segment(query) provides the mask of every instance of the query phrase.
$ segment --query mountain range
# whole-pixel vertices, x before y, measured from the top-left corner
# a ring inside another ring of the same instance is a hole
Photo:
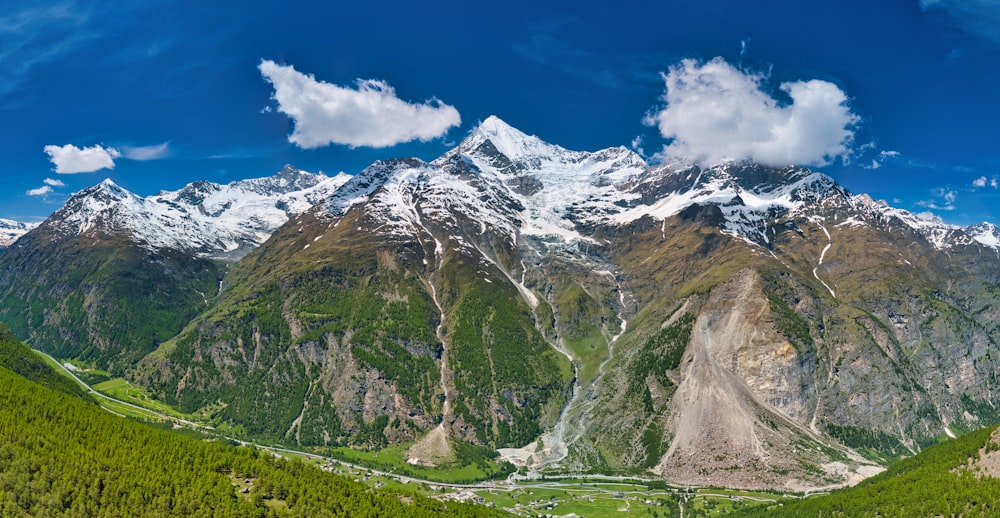
[[[707,168],[684,163],[651,165],[625,147],[586,152],[565,150],[489,117],[455,148],[429,163],[413,157],[379,161],[354,175],[323,176],[286,168],[275,176],[220,185],[203,181],[143,199],[107,181],[71,196],[67,204],[0,254],[0,320],[37,348],[122,374],[167,402],[204,415],[237,434],[311,447],[346,446],[371,450],[404,443],[414,464],[442,464],[466,444],[492,450],[528,473],[572,472],[645,473],[682,483],[797,489],[840,485],[878,472],[886,460],[918,450],[943,437],[999,421],[996,343],[1000,313],[1000,231],[989,223],[963,228],[925,219],[848,190],[824,174],[801,168],[730,162]]]
[[[0,249],[5,248],[36,226],[37,224],[22,222],[0,218]]]
[[[333,193],[351,177],[343,173],[331,178],[298,170],[289,165],[272,177],[244,180],[221,185],[205,181],[192,183],[177,191],[166,191],[144,198],[134,195],[108,179],[96,186],[77,193],[46,223],[65,236],[86,235],[90,230],[127,234],[129,239],[141,244],[148,250],[173,249],[201,257],[235,260],[262,243],[291,216],[302,212]]]

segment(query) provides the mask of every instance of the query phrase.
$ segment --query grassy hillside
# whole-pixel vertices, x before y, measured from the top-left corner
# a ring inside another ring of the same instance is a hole
[[[460,504],[439,502],[412,494],[377,491],[295,461],[282,460],[256,450],[206,442],[152,428],[111,415],[82,400],[38,385],[0,366],[0,516],[470,516],[497,516],[501,513]]]
[[[1000,446],[991,435],[995,427],[973,432],[958,439],[945,442],[929,448],[917,455],[894,464],[889,470],[854,487],[837,491],[826,496],[810,498],[778,506],[748,510],[734,515],[744,517],[889,517],[948,516],[983,517],[1000,515],[1000,479],[983,475],[983,471],[975,467],[975,460],[980,459],[982,449],[988,452],[1000,450]]]

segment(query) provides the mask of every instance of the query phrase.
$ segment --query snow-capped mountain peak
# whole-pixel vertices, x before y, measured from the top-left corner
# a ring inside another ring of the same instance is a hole
[[[550,157],[560,155],[568,151],[559,146],[548,143],[533,135],[528,135],[511,126],[496,116],[490,116],[477,126],[466,140],[459,146],[458,150],[465,152],[479,147],[483,142],[488,141],[501,153],[512,161],[525,160],[538,157]]]
[[[298,214],[331,195],[352,177],[342,173],[334,177],[310,173],[287,166],[274,176],[237,181],[224,185],[204,181],[194,182],[177,191],[166,191],[144,198],[136,195],[119,186],[109,179],[75,194],[46,222],[63,234],[82,234],[95,230],[118,235],[127,234],[150,249],[169,248],[189,251],[205,257],[236,258],[259,245],[276,229],[292,216]]]
[[[128,221],[128,214],[139,214],[147,210],[144,200],[118,185],[111,178],[107,178],[97,185],[84,189],[72,195],[63,207],[51,216],[47,221],[53,221],[61,231],[80,235],[98,226],[114,227],[116,221]]]
[[[92,188],[93,192],[90,196],[101,196],[110,200],[121,199],[125,199],[132,195],[132,193],[118,185],[110,178],[105,178],[104,180]]]
[[[597,152],[573,151],[545,141],[536,136],[527,134],[511,126],[496,116],[490,116],[472,130],[467,138],[454,149],[432,163],[438,164],[454,155],[464,155],[487,162],[498,172],[505,175],[516,175],[520,173],[530,172],[542,177],[551,164],[580,164],[584,162],[605,163],[609,165],[628,166],[643,168],[648,165],[635,153],[622,146],[605,149]]]
[[[315,174],[303,171],[286,164],[283,169],[274,176],[236,181],[232,185],[261,194],[281,194],[309,190],[329,178],[322,172]],[[341,173],[343,179],[350,179],[349,175]]]
[[[487,184],[495,184],[504,192],[495,194],[494,199],[510,199],[522,214],[518,221],[510,222],[521,234],[535,236],[547,241],[566,242],[589,240],[576,229],[576,211],[584,206],[594,213],[605,213],[613,204],[622,203],[635,196],[621,190],[616,186],[629,182],[649,168],[644,160],[635,153],[623,147],[610,148],[595,152],[572,151],[515,129],[497,117],[491,116],[485,120],[457,147],[431,163],[435,167],[443,167],[460,159]]]
[[[422,161],[414,158],[379,160],[347,180],[334,194],[328,197],[325,204],[326,210],[335,215],[342,215],[355,205],[364,202],[377,190],[381,187],[402,169],[417,167],[426,164]]]
[[[493,115],[478,125],[461,144],[428,164],[414,158],[380,161],[361,172],[328,201],[327,209],[341,215],[351,207],[366,202],[386,233],[412,232],[423,224],[418,217],[422,214],[454,222],[456,217],[479,223],[482,231],[491,227],[515,243],[524,235],[549,245],[569,245],[575,242],[596,242],[591,233],[596,226],[630,224],[646,216],[660,222],[694,205],[716,205],[721,212],[720,230],[757,245],[770,245],[769,226],[778,218],[822,219],[824,214],[834,215],[833,220],[867,224],[886,217],[897,219],[926,237],[937,248],[973,241],[961,228],[924,220],[908,212],[854,196],[827,175],[799,167],[768,167],[749,162],[729,162],[706,168],[680,164],[649,166],[641,157],[623,146],[592,152],[568,150],[517,130]],[[977,241],[990,246],[989,233],[982,231]]]
[[[875,200],[866,194],[860,194],[852,198],[855,207],[873,221],[895,221],[921,235],[938,250],[943,250],[956,246],[982,245],[1000,252],[1000,232],[995,225],[987,222],[964,227],[946,223],[938,217],[926,214],[915,214],[909,211],[893,207],[883,200]]]
[[[636,202],[614,214],[609,214],[610,219],[619,224],[626,224],[647,216],[658,221],[672,216],[693,205],[717,205],[723,214],[722,230],[752,243],[766,244],[770,241],[766,233],[768,221],[781,215],[799,215],[831,198],[843,198],[848,195],[833,179],[823,174],[796,167],[774,168],[751,163],[725,163],[710,168],[670,165],[654,168],[631,189],[640,195]]]
[[[34,228],[38,226],[38,223],[29,223],[0,218],[0,248],[7,248],[19,238]]]
[[[965,227],[965,232],[978,242],[984,245],[995,249],[1000,250],[1000,228],[993,224],[988,222],[984,222],[979,224]]]
[[[386,234],[417,233],[430,219],[441,228],[452,228],[454,240],[491,230],[513,244],[528,241],[552,247],[597,241],[596,227],[629,225],[645,217],[661,222],[694,205],[714,205],[720,209],[719,230],[754,244],[769,246],[775,220],[785,218],[822,219],[830,214],[836,224],[867,225],[892,220],[916,231],[937,248],[977,243],[1000,250],[1000,234],[992,224],[966,228],[931,221],[863,195],[853,196],[827,175],[799,167],[768,167],[748,162],[730,162],[707,168],[680,164],[649,166],[639,155],[622,146],[592,152],[568,150],[519,131],[493,115],[478,125],[461,144],[430,163],[414,158],[377,161],[353,177],[342,173],[333,177],[305,172],[287,165],[274,176],[237,181],[224,185],[202,181],[144,198],[132,194],[109,179],[76,194],[50,219],[63,233],[80,234],[96,228],[113,233],[128,233],[151,248],[172,247],[211,257],[236,258],[265,241],[278,226],[320,202],[332,214],[340,216],[356,205],[364,205]]]

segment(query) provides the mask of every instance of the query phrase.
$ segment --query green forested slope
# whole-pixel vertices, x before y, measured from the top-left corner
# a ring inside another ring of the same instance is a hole
[[[751,509],[734,515],[746,517],[907,517],[942,516],[987,517],[1000,516],[1000,479],[982,475],[976,468],[970,468],[969,460],[980,458],[980,449],[986,446],[988,451],[1000,448],[991,438],[994,427],[973,432],[957,439],[933,446],[915,456],[899,462],[883,473],[852,487],[837,491],[826,496],[809,498],[777,507]]]
[[[5,367],[22,376],[39,384],[58,391],[83,398],[89,398],[86,392],[76,383],[52,369],[26,346],[17,340],[15,336],[4,326],[0,323],[0,367]]]
[[[186,411],[212,410],[215,423],[247,437],[307,447],[342,446],[369,450],[417,441],[444,421],[448,439],[491,448],[526,445],[555,421],[568,393],[572,372],[567,360],[547,343],[535,326],[532,310],[498,267],[461,250],[457,242],[443,241],[439,258],[426,235],[386,238],[373,229],[379,224],[362,210],[353,210],[338,220],[322,212],[304,214],[275,232],[269,241],[232,267],[216,304],[147,358],[134,371],[136,380],[157,397]],[[452,410],[444,416],[445,400]]]
[[[483,516],[500,515],[490,510],[370,489],[297,462],[285,461],[254,450],[201,441],[144,426],[107,413],[80,399],[42,387],[0,366],[0,516],[442,516]],[[249,478],[251,490],[246,494],[239,492]]]
[[[153,254],[123,237],[100,233],[93,235],[66,236],[50,231],[34,233],[0,255],[0,319],[19,337],[31,340],[32,345],[59,358],[73,358],[92,363],[99,368],[120,374],[161,343],[176,335],[190,320],[206,307],[222,276],[222,266],[212,261],[165,249]]]

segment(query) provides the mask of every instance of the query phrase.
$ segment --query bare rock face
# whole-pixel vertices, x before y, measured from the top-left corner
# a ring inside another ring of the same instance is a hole
[[[764,294],[759,275],[754,270],[744,270],[727,283],[714,290],[708,304],[708,312],[704,308],[698,318],[704,325],[695,327],[696,334],[692,335],[692,346],[704,341],[707,354],[719,359],[724,366],[728,366],[762,402],[784,414],[803,423],[816,404],[801,389],[809,385],[814,374],[813,367],[788,339],[776,331],[769,302]]]
[[[778,487],[791,484],[829,485],[844,482],[844,475],[823,470],[820,466],[852,455],[810,430],[808,421],[815,404],[811,391],[802,389],[812,384],[816,369],[787,339],[776,331],[769,302],[762,288],[760,276],[752,269],[745,269],[725,283],[712,290],[699,311],[692,330],[689,346],[682,359],[679,384],[670,405],[668,427],[674,431],[673,441],[654,470],[669,479],[692,484],[724,483],[731,486],[748,487]],[[816,448],[828,450],[830,454],[816,456]],[[809,465],[815,466],[811,471],[802,468]]]

